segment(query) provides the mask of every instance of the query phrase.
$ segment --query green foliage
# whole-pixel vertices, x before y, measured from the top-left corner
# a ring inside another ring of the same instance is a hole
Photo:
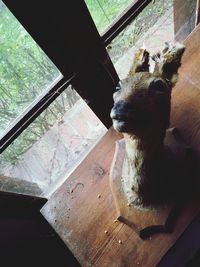
[[[15,18],[9,10],[0,2],[0,86],[0,136],[4,131],[4,130],[12,124],[14,120],[18,118],[40,95],[42,93],[49,88],[53,81],[61,75],[59,71],[17,20]],[[20,157],[22,155],[39,139],[52,127],[55,122],[57,122],[78,98],[77,94],[73,93],[72,90],[66,90],[59,98],[52,103],[49,108],[44,111],[15,141],[15,142],[4,151],[0,158],[0,166],[2,170],[7,164],[15,164]]]
[[[0,133],[9,126],[11,122],[21,114],[27,106],[31,104],[39,95],[59,74],[59,72],[53,64],[33,40],[20,24],[9,11],[6,7],[1,7],[0,12],[0,22],[1,20],[0,29],[0,126],[1,124]]]
[[[134,1],[128,0],[85,0],[85,1],[93,19],[100,33],[104,31],[115,18],[126,8]]]

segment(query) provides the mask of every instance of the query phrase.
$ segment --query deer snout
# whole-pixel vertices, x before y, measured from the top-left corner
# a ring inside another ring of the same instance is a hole
[[[130,114],[131,107],[130,103],[124,102],[126,101],[119,101],[115,103],[111,111],[110,115],[111,119],[115,120],[124,121],[128,120],[128,118]]]
[[[116,131],[121,132],[128,132],[128,131],[130,127],[130,122],[131,104],[121,100],[116,102],[115,103],[111,111],[110,115],[113,122],[113,127]]]

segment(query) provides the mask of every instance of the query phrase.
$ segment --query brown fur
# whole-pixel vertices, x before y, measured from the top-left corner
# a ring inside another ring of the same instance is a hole
[[[179,44],[174,45],[166,44],[162,52],[152,56],[155,63],[155,67],[153,73],[149,73],[149,53],[143,48],[136,53],[135,58],[128,77],[120,82],[113,96],[114,101],[114,105],[111,111],[111,115],[114,129],[123,133],[126,146],[126,158],[125,158],[122,178],[124,185],[124,190],[128,198],[128,202],[144,206],[162,202],[174,198],[180,185],[183,173],[179,171],[181,169],[180,164],[175,158],[172,152],[164,145],[164,141],[166,130],[169,126],[170,116],[170,111],[171,91],[177,80],[178,75],[177,72],[181,64],[181,60],[185,47]],[[177,177],[174,183],[174,175]]]

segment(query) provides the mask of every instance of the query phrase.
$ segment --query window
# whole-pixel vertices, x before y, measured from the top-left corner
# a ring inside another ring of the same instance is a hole
[[[118,15],[126,9],[129,5],[137,1],[125,0],[85,0],[86,3],[93,19],[100,33],[103,33],[106,29],[114,20]]]
[[[70,85],[51,103],[49,107],[42,112],[26,129],[0,156],[0,175],[4,177],[13,177],[18,179],[18,184],[22,182],[21,190],[18,185],[16,188],[17,181],[12,181],[13,187],[9,182],[9,191],[15,192],[19,189],[21,193],[29,188],[28,194],[44,195],[47,196],[57,188],[77,165],[83,157],[94,145],[102,135],[106,133],[106,128],[89,108],[87,105],[73,89]],[[1,182],[3,190],[7,189],[8,179],[2,178]]]
[[[129,68],[133,57],[134,52],[144,44],[148,45],[148,50],[150,47],[151,53],[161,49],[165,41],[174,41],[174,31],[173,8],[173,0],[167,1],[162,0],[150,1],[147,4],[147,1],[106,1],[100,0],[96,1],[92,1],[85,0],[98,29],[102,32],[101,28],[105,29],[104,22],[104,18],[106,21],[106,14],[112,13],[114,18],[118,18],[118,26],[112,25],[108,28],[108,35],[106,32],[101,36],[107,48],[107,50],[120,78],[126,77]],[[117,9],[112,7],[120,4],[125,18],[122,20],[123,16],[118,14]],[[108,24],[108,18],[106,26],[107,28],[112,22],[111,18]],[[134,19],[130,15],[136,12]],[[115,38],[115,31],[117,31],[117,35]],[[141,11],[137,14],[138,9]],[[124,29],[120,28],[122,25]],[[126,20],[129,21],[127,24]]]
[[[168,1],[164,1],[156,0],[145,7],[135,19],[115,38],[112,41],[107,47],[107,50],[110,56],[120,78],[125,78],[128,73],[130,67],[132,62],[133,56],[136,50],[145,45],[150,52],[152,54],[158,51],[162,50],[163,46],[165,42],[174,42],[175,40],[174,28],[173,5],[173,0]]]
[[[44,51],[39,46],[5,5],[1,0],[0,7],[1,24],[0,29],[2,38],[1,43],[2,47],[1,51],[2,63],[0,67],[1,76],[0,81],[1,87],[0,89],[1,97],[0,101],[1,139],[0,172],[0,190],[18,193],[22,193],[32,195],[46,196],[52,193],[63,181],[99,139],[106,132],[106,128],[103,124],[91,110],[86,103],[74,89],[74,84],[81,87],[86,82],[77,75],[81,76],[81,71],[78,72],[74,66],[69,72],[70,56],[63,60],[66,63],[64,67],[59,56],[59,50],[54,49],[52,58],[57,62],[58,67],[52,62]],[[82,94],[93,106],[93,98],[84,93]],[[78,66],[80,68],[80,57],[79,59]],[[42,13],[42,19],[46,16]],[[90,86],[94,88],[92,83]]]
[[[107,47],[108,52],[114,64],[128,52],[132,48],[136,47],[136,49],[140,48],[144,44],[148,49],[152,49],[155,51],[161,49],[165,41],[174,41],[174,34],[173,11],[173,0],[168,1],[164,1],[156,0],[143,9],[143,10],[136,18],[136,19],[127,26]],[[134,52],[132,50],[132,55]]]
[[[97,0],[93,1],[87,0],[66,1],[60,0],[56,3],[37,0],[33,1],[20,0],[16,1],[8,0],[0,1],[0,8],[2,19],[0,26],[1,36],[2,53],[1,78],[0,91],[2,96],[0,100],[1,124],[1,134],[0,147],[1,155],[0,172],[6,182],[8,175],[18,179],[17,185],[13,183],[15,188],[23,185],[25,189],[31,186],[34,190],[23,190],[32,194],[46,194],[49,188],[53,191],[73,169],[76,163],[80,161],[80,156],[86,153],[82,148],[90,149],[105,132],[111,124],[109,113],[113,103],[112,96],[114,89],[120,78],[125,76],[135,47],[140,46],[142,41],[156,35],[155,27],[158,21],[163,28],[170,21],[170,36],[174,39],[173,30],[173,11],[172,1],[131,0]],[[73,121],[73,126],[69,124],[70,118],[77,114],[77,123]],[[99,119],[94,114],[89,112],[84,100],[95,112]],[[4,49],[2,42],[8,39],[9,49]],[[86,3],[98,28],[98,32],[90,16]],[[75,127],[74,123],[83,128],[84,134]],[[20,22],[20,24],[3,3],[7,5]],[[86,113],[89,113],[89,121],[84,121]],[[68,131],[73,139],[65,139]],[[5,188],[3,182],[0,189]],[[162,22],[163,17],[167,20]],[[88,144],[91,139],[91,146]],[[76,92],[71,89],[75,88]]]
[[[129,68],[135,51],[137,49],[145,44],[152,54],[153,53],[162,49],[164,42],[183,41],[195,26],[195,12],[197,5],[197,1],[193,0],[187,3],[179,0],[171,1],[158,0],[152,1],[143,1],[143,0],[128,2],[124,3],[124,1],[106,1],[100,0],[96,1],[92,1],[85,0],[90,11],[93,19],[100,33],[102,34],[101,37],[105,45],[120,78],[126,77]],[[122,2],[121,6],[123,11],[119,16],[117,12],[114,8],[112,10],[112,5],[118,4]],[[110,19],[107,18],[107,23],[104,27],[106,15],[110,13],[110,10],[113,11],[114,22]],[[106,31],[102,32],[102,27]]]
[[[0,43],[1,50],[0,57],[1,62],[0,67],[0,137],[3,137],[13,126],[20,118],[28,110],[34,105],[34,102],[52,88],[63,76],[52,62],[40,48],[9,10],[1,0],[0,3],[0,34],[1,38]]]

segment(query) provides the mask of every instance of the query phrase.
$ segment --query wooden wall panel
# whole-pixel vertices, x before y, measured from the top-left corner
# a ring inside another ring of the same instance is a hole
[[[187,36],[191,33],[195,26],[196,14],[196,4],[197,0],[184,0],[186,1],[178,0],[174,0],[174,27],[175,37],[176,41],[180,41],[181,42],[185,40]]]
[[[191,146],[200,158],[200,44],[200,26],[198,26],[191,35],[187,38],[185,42],[186,46],[186,50],[182,61],[182,65],[179,72],[179,80],[176,86],[173,91],[172,98],[171,123],[172,126],[179,128],[182,135],[187,143]]]

